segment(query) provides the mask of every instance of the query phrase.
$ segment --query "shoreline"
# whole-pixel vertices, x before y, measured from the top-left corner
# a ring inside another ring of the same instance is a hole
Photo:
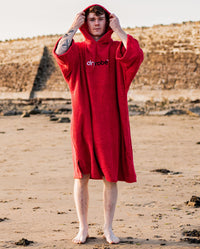
[[[188,90],[163,90],[165,91],[157,90],[129,90],[127,97],[129,112],[129,116],[141,115],[145,115],[149,116],[154,115],[162,116],[163,115],[167,115],[171,112],[172,114],[181,115],[185,114],[186,115],[200,116],[200,90],[194,89]],[[21,115],[25,112],[28,112],[30,114],[58,114],[65,113],[63,114],[71,113],[72,111],[71,97],[70,92],[65,92],[62,94],[59,92],[49,92],[43,91],[35,94],[36,98],[17,98],[16,94],[15,98],[11,98],[13,96],[9,94],[10,98],[6,99],[7,98],[0,99],[0,115],[7,116],[17,115]]]

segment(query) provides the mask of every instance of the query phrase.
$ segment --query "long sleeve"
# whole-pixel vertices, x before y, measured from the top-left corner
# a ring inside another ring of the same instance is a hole
[[[57,41],[57,42],[53,50],[53,55],[57,62],[62,72],[62,73],[70,88],[72,90],[75,80],[72,78],[76,75],[76,71],[79,70],[79,61],[80,63],[79,56],[79,51],[78,47],[74,41],[72,41],[72,43],[68,50],[63,54],[59,55],[56,54],[56,49],[61,38]]]
[[[71,45],[72,39],[72,37],[70,41],[69,38],[67,34],[63,36],[59,41],[55,50],[55,52],[57,55],[61,55],[65,53],[69,48]]]
[[[116,54],[116,60],[121,64],[124,74],[125,89],[127,92],[129,88],[131,83],[135,76],[144,58],[142,49],[141,49],[137,40],[132,37],[133,36],[128,35],[127,44],[127,48],[126,50],[121,42],[117,49]]]

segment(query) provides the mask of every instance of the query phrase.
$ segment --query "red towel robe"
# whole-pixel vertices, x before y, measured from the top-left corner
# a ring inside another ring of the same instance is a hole
[[[122,42],[111,40],[112,31],[110,27],[100,40],[95,41],[89,33],[86,22],[80,27],[80,29],[85,38],[85,42],[76,42],[72,41],[71,47],[62,55],[58,56],[55,52],[58,42],[55,46],[53,53],[56,60],[70,89],[72,102],[71,138],[72,142],[72,151],[74,167],[74,178],[82,178],[82,174],[90,174],[90,178],[95,179],[100,179],[104,176],[107,181],[114,182],[121,181],[132,182],[136,182],[136,174],[134,168],[128,108],[127,97],[127,93],[130,85],[139,68],[140,65],[143,60],[143,53],[136,39],[128,34],[127,49],[125,49]]]

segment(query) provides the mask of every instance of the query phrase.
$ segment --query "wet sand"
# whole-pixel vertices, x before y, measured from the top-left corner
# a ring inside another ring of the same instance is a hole
[[[1,209],[0,216],[0,248],[21,248],[14,243],[23,238],[33,241],[29,248],[56,248],[60,249],[81,248],[142,248],[165,248],[169,249],[196,248],[200,244],[191,244],[181,241],[183,231],[188,230],[199,229],[200,209],[185,205],[193,195],[199,196],[200,180],[200,134],[200,117],[182,116],[131,116],[130,119],[135,165],[138,178],[138,183],[129,184],[122,182],[118,182],[119,192],[118,201],[113,225],[115,234],[121,238],[122,243],[118,245],[108,245],[102,237],[103,216],[102,201],[102,181],[90,181],[89,187],[90,193],[89,218],[89,233],[91,237],[85,245],[74,245],[71,240],[78,230],[78,226],[73,197],[73,171],[70,136],[70,123],[64,123],[50,122],[48,117],[44,115],[39,115],[28,118],[21,118],[17,116],[5,117],[0,115],[0,205]],[[165,174],[152,171],[161,168],[168,169],[171,173]]]

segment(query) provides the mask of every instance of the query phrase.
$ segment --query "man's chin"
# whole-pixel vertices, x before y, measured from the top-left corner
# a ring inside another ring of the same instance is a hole
[[[103,32],[104,33],[100,32],[102,33],[98,32],[92,32],[91,35],[96,37],[100,37],[99,38],[103,36],[105,33]]]

